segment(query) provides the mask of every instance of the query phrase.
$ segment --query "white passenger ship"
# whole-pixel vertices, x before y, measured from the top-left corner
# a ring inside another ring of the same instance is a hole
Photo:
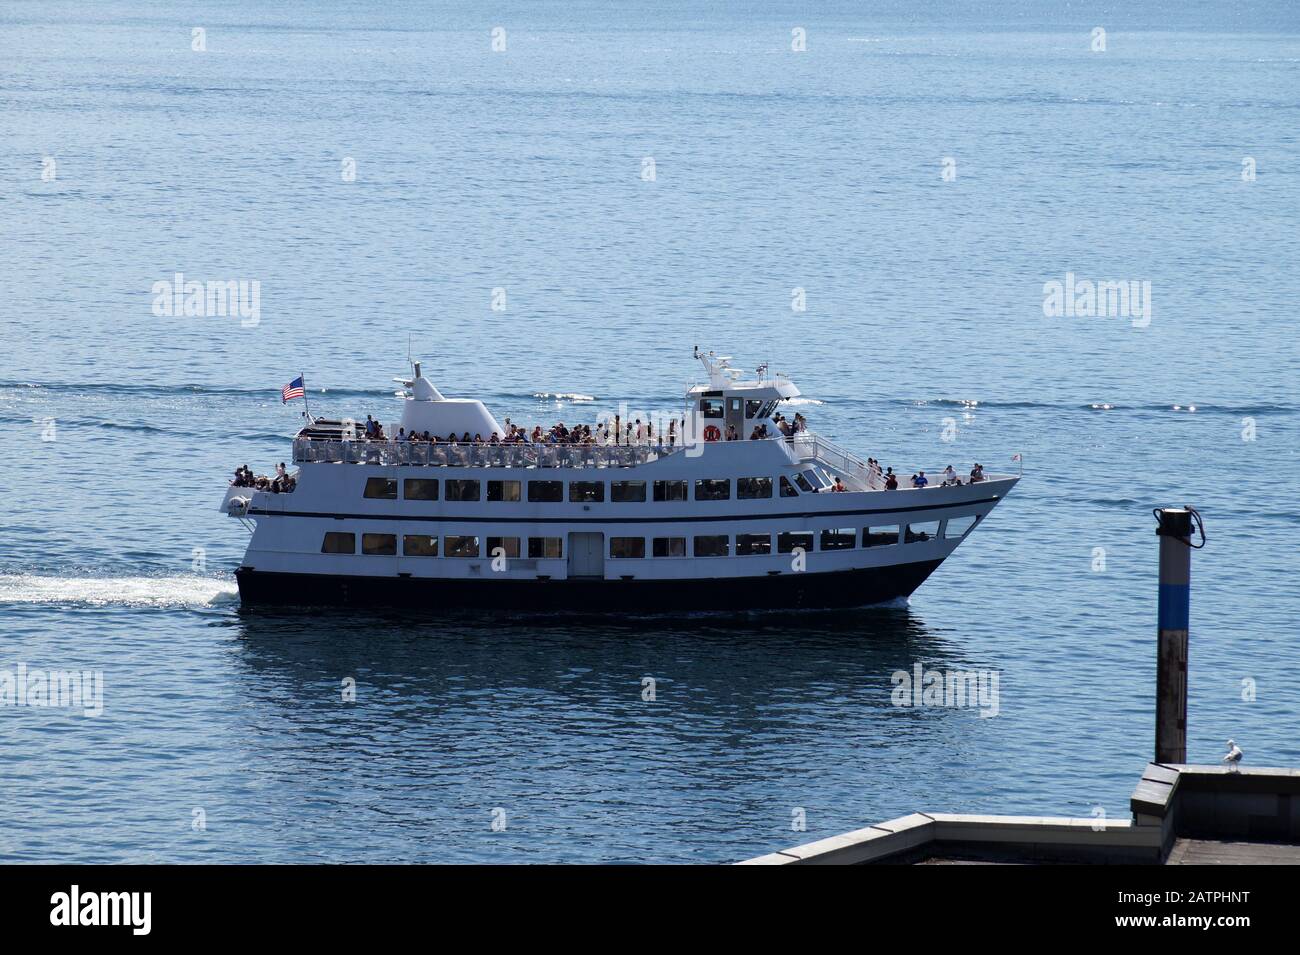
[[[423,437],[507,435],[480,400],[444,397],[420,371],[403,385],[401,422],[381,439],[369,439],[352,422],[310,418],[293,442],[292,491],[231,486],[222,506],[254,530],[237,576],[243,604],[417,606],[441,611],[461,607],[534,611],[682,611],[857,607],[909,596],[1018,482],[1018,474],[989,474],[980,481],[912,488],[909,475],[899,475],[900,489],[888,491],[879,470],[809,430],[784,435],[775,416],[800,391],[785,376],[764,374],[750,381],[725,358],[697,352],[709,379],[687,391],[685,413],[651,437],[629,436],[622,421],[616,438],[589,444],[434,442]]]

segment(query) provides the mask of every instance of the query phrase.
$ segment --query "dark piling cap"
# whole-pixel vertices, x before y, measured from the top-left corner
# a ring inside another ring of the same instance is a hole
[[[1192,512],[1184,508],[1155,508],[1154,513],[1158,522],[1156,534],[1160,536],[1170,536],[1180,538],[1190,538],[1193,531]]]

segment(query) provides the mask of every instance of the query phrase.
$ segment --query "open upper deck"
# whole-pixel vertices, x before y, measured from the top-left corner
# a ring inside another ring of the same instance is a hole
[[[624,445],[503,443],[493,444],[356,439],[325,439],[299,436],[293,440],[293,462],[298,463],[337,463],[461,467],[535,468],[603,468],[640,466],[683,451],[683,445],[642,444]]]

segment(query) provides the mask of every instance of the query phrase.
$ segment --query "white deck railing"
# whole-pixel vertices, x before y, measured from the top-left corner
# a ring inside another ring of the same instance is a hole
[[[336,440],[298,437],[293,440],[293,461],[297,463],[355,463],[387,465],[536,468],[591,468],[636,467],[681,451],[682,445],[638,445],[460,444],[381,440]]]
[[[861,486],[857,489],[883,490],[884,484],[882,476],[873,472],[864,461],[817,434],[809,432],[803,432],[788,440],[793,456],[799,462],[817,462],[825,464],[849,478],[850,487],[854,481]]]

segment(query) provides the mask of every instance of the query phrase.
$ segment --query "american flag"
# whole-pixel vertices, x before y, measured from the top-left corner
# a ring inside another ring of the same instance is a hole
[[[305,398],[305,391],[302,375],[282,387],[282,404],[293,398]]]

